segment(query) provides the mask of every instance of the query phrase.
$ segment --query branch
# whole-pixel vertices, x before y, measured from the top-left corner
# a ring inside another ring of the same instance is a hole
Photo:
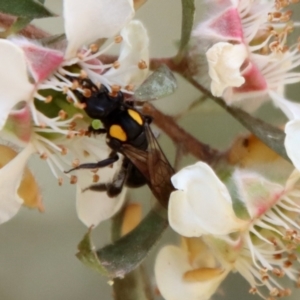
[[[185,151],[192,154],[199,159],[209,164],[212,164],[217,161],[221,158],[221,154],[219,151],[212,148],[209,145],[202,143],[183,129],[175,122],[173,118],[162,113],[149,103],[145,103],[143,107],[143,113],[149,115],[154,118],[154,123],[168,135],[172,140],[176,144]]]

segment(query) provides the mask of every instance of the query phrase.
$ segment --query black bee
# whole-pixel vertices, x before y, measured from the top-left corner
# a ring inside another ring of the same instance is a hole
[[[101,121],[103,128],[97,129],[90,126],[89,132],[99,134],[106,134],[106,141],[111,150],[108,158],[98,162],[82,164],[67,172],[79,169],[93,169],[106,167],[117,161],[120,153],[124,156],[121,168],[115,175],[111,182],[96,184],[92,185],[86,189],[97,191],[105,191],[111,197],[117,196],[121,191],[124,185],[131,187],[139,187],[145,184],[148,184],[153,193],[162,204],[166,207],[170,193],[173,189],[170,179],[174,172],[172,168],[160,148],[149,126],[152,120],[151,117],[141,114],[138,110],[134,108],[133,102],[125,102],[123,92],[110,93],[104,86],[99,88],[88,79],[84,79],[80,84],[85,91],[88,91],[89,97],[77,91],[75,92],[80,102],[84,103],[86,113],[90,118]]]

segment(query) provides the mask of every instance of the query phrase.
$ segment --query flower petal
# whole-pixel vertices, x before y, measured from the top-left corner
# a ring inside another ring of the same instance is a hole
[[[284,187],[274,182],[269,181],[258,173],[245,170],[237,169],[234,173],[232,177],[237,189],[237,195],[239,198],[245,205],[249,214],[252,219],[257,218],[266,213],[271,207],[275,205],[284,191]]]
[[[32,117],[29,104],[24,102],[20,105],[25,104],[18,109],[12,110],[8,117],[2,135],[3,138],[8,140],[15,144],[19,145],[25,147],[30,140],[33,131],[32,122]]]
[[[131,20],[134,14],[133,0],[88,0],[84,1],[78,0],[64,0],[64,7],[65,29],[68,42],[68,47],[66,53],[66,57],[69,58],[75,56],[78,49],[85,44],[90,43],[100,38],[106,38],[114,36],[117,33]]]
[[[176,232],[185,237],[198,237],[204,234],[209,234],[203,227],[204,227],[198,215],[194,211],[185,197],[185,191],[176,191],[171,194],[169,202],[168,213],[168,217],[170,225]]]
[[[121,194],[116,197],[112,198],[107,195],[106,192],[94,191],[89,190],[83,191],[83,190],[91,185],[92,181],[92,176],[90,171],[84,170],[79,170],[77,173],[78,182],[77,183],[77,198],[76,207],[78,216],[81,221],[88,227],[93,226],[97,226],[101,222],[110,218],[120,209],[124,202],[126,193],[126,188],[123,188]],[[98,173],[101,183],[110,182],[113,175],[118,169],[118,164],[114,163],[113,168],[105,168],[98,170],[97,175]]]
[[[120,209],[124,202],[126,193],[126,187],[122,190],[121,194],[114,198],[110,198],[105,192],[99,192],[87,190],[88,191],[83,192],[79,185],[77,185],[77,198],[76,207],[78,216],[81,221],[88,227],[92,226],[95,227],[100,223],[112,217]]]
[[[18,45],[23,51],[25,55],[28,67],[36,83],[38,83],[46,79],[52,72],[56,70],[63,61],[64,57],[63,52],[53,49],[44,47],[38,43],[34,43],[24,38],[19,37],[11,39],[14,43]]]
[[[272,99],[275,106],[279,107],[286,116],[291,120],[300,119],[300,104],[290,101],[287,100],[283,97],[273,91],[269,91],[269,94]]]
[[[0,130],[2,129],[10,112],[15,105],[21,101],[29,101],[34,90],[34,86],[29,82],[27,73],[26,60],[23,51],[18,47],[11,42],[6,40],[0,40],[0,57],[4,58],[1,63],[0,82],[1,82],[0,91]]]
[[[176,231],[184,233],[185,236],[199,236],[202,234],[209,234],[222,235],[239,230],[243,226],[244,222],[236,217],[233,210],[230,195],[226,187],[218,178],[212,169],[205,163],[199,162],[194,165],[185,168],[174,175],[171,179],[174,187],[184,191],[176,191],[171,194],[169,204],[169,220],[170,224]]]
[[[296,120],[290,121],[286,124],[285,129],[286,136],[285,141],[285,146],[288,157],[290,158],[293,164],[297,170],[300,170],[300,153],[299,149],[300,141],[300,119]]]
[[[123,39],[120,51],[120,55],[118,61],[120,65],[117,69],[111,68],[105,75],[105,77],[110,79],[113,82],[123,87],[127,85],[132,84],[136,86],[140,85],[145,79],[147,75],[148,71],[149,59],[149,40],[147,32],[143,24],[139,21],[131,21],[121,32]],[[146,68],[139,68],[138,64],[142,62],[146,63],[145,64]]]
[[[1,165],[5,164],[0,170],[0,224],[5,222],[12,218],[18,211],[24,201],[19,197],[17,191],[20,185],[21,180],[23,176],[23,172],[26,166],[27,161],[30,156],[34,151],[34,149],[31,144],[27,144],[29,145],[19,153],[14,159],[10,160],[7,164],[3,161],[4,157],[3,154],[6,146],[2,145],[0,149],[1,153]]]
[[[175,246],[166,246],[161,249],[156,259],[155,266],[155,275],[157,284],[160,292],[166,300],[205,300],[211,297],[227,274],[227,272],[224,272],[220,275],[208,280],[199,282],[189,282],[184,280],[183,277],[184,273],[193,269],[189,263],[188,253]]]
[[[214,96],[222,96],[224,90],[228,87],[238,87],[242,85],[245,81],[244,77],[241,74],[241,67],[247,57],[247,51],[245,45],[241,44],[235,45],[225,42],[220,42],[213,45],[206,53],[206,57],[208,61],[209,67],[209,74],[212,80],[211,85],[211,91]]]

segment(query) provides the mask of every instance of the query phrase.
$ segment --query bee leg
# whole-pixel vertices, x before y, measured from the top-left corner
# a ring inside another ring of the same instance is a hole
[[[93,169],[102,168],[110,165],[117,161],[119,158],[118,154],[114,151],[112,151],[107,159],[94,163],[86,163],[78,165],[78,166],[67,171],[64,171],[64,173],[69,173],[75,170],[84,169]]]
[[[97,135],[102,134],[106,134],[107,132],[108,131],[104,128],[95,129],[91,126],[89,126],[88,129],[88,134],[99,134]]]
[[[83,192],[87,190],[98,191],[102,192],[105,191],[109,197],[113,198],[120,194],[124,185],[128,172],[128,167],[130,167],[127,160],[125,158],[120,169],[115,175],[111,183],[103,183],[92,185],[87,188],[83,190]]]
[[[146,123],[151,124],[153,120],[153,117],[152,117],[148,115],[144,115],[144,116]]]

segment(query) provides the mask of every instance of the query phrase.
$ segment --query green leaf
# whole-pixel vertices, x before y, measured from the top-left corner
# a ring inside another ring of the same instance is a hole
[[[21,30],[27,26],[32,20],[32,18],[22,17],[18,17],[17,19],[9,29],[10,34],[19,32]]]
[[[90,230],[85,236],[78,246],[79,252],[77,256],[85,265],[111,278],[121,278],[136,268],[143,260],[161,236],[163,232],[168,226],[167,211],[159,206],[153,208],[137,227],[128,234],[115,242],[99,250],[95,251],[93,248],[90,237]]]
[[[103,275],[109,275],[99,261],[95,251],[94,252],[94,247],[91,242],[90,233],[91,235],[91,229],[89,229],[88,233],[87,233],[79,244],[78,247],[79,251],[76,255],[78,258],[80,260],[87,266],[99,272]]]
[[[162,65],[151,74],[144,82],[135,92],[134,96],[137,101],[149,101],[156,100],[169,95],[173,94],[177,87],[177,83],[176,79],[173,74],[170,70],[166,65]]]
[[[190,39],[191,34],[194,22],[195,9],[195,5],[194,0],[182,0],[182,17],[181,36],[179,50],[176,58],[179,60],[182,58],[185,49]]]
[[[39,2],[34,0],[0,0],[0,12],[1,12],[9,14],[20,17],[32,19],[50,17],[55,15],[51,12]]]

